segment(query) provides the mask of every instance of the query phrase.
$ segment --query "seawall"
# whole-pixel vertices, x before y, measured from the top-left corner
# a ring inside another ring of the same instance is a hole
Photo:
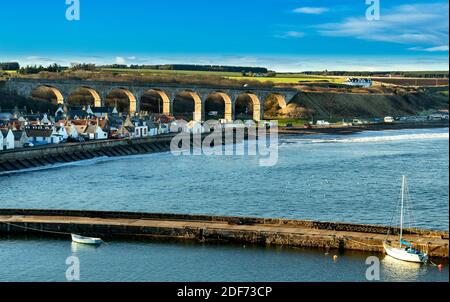
[[[106,140],[92,141],[81,143],[67,143],[9,150],[0,151],[0,173],[40,167],[56,164],[73,162],[83,160],[101,157],[114,157],[170,151],[170,143],[176,134],[166,134],[152,137],[137,139]],[[238,139],[232,129],[229,134],[227,130],[222,133],[222,144],[236,143]],[[185,138],[190,140],[190,148],[197,147],[197,141],[193,140],[192,135],[185,134]],[[203,139],[210,134],[202,134],[201,138],[203,142]],[[248,139],[248,135],[245,131],[243,139]]]
[[[122,156],[145,153],[170,151],[170,142],[173,135],[164,136],[132,140],[115,140],[93,141],[82,143],[68,143],[57,145],[45,146],[0,152],[0,172],[10,171],[33,168],[60,163],[64,163],[90,159],[97,157],[109,157]]]
[[[251,244],[348,250],[355,250],[380,253],[384,250],[382,244],[386,237],[386,233],[390,233],[389,240],[395,240],[399,232],[398,228],[384,226],[329,222],[261,218],[194,215],[93,211],[47,210],[12,209],[0,209],[0,234],[58,234],[65,236],[74,233],[90,236],[98,236],[104,238],[137,238],[187,240],[203,242]],[[449,237],[447,232],[416,229],[405,229],[405,238],[428,252],[431,257],[448,258],[448,249]]]

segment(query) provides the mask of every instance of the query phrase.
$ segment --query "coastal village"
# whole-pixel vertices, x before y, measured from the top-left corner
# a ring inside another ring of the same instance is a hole
[[[116,108],[86,107],[69,109],[61,106],[54,114],[47,113],[41,114],[28,114],[16,109],[11,112],[0,112],[0,150],[9,150],[21,148],[28,148],[52,144],[58,144],[66,142],[79,143],[94,140],[119,139],[134,139],[155,136],[169,133],[171,124],[176,121],[173,116],[161,115],[127,115],[119,113]],[[197,128],[195,122],[190,122],[185,131],[193,131]]]
[[[81,143],[94,140],[121,139],[137,139],[167,134],[174,132],[182,132],[199,134],[207,131],[205,125],[199,122],[193,121],[179,127],[170,127],[177,124],[177,117],[161,114],[137,114],[131,115],[118,112],[117,108],[93,107],[89,106],[69,108],[61,105],[54,113],[30,114],[17,108],[10,111],[0,112],[0,151],[36,147],[46,145],[66,143]],[[420,122],[432,120],[448,120],[448,112],[438,112],[427,116],[397,117],[399,118],[386,117],[377,122],[391,123],[396,122]],[[354,118],[353,121],[344,123],[339,126],[350,126],[368,123],[368,121]],[[324,120],[318,120],[314,122],[314,127],[332,127],[333,125]],[[223,120],[215,122],[222,128],[232,125]],[[251,127],[257,124],[252,120],[247,120],[242,123],[247,127]],[[261,121],[271,128],[271,122]],[[312,127],[311,123],[304,126]]]

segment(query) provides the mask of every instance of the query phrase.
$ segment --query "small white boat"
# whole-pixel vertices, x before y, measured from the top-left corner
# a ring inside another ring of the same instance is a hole
[[[428,257],[427,253],[425,253],[415,248],[413,248],[412,243],[408,242],[403,239],[404,210],[405,204],[405,196],[407,192],[406,179],[403,175],[402,183],[400,215],[400,230],[399,243],[398,247],[392,246],[391,242],[387,240],[383,241],[383,246],[385,251],[389,256],[399,260],[410,262],[421,263],[425,263],[428,261]]]
[[[86,237],[79,235],[75,234],[71,234],[72,240],[74,242],[82,244],[94,245],[98,245],[102,243],[103,242],[101,238]]]

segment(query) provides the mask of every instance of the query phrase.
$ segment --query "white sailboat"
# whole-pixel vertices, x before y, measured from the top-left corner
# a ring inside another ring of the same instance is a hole
[[[405,203],[405,195],[407,187],[406,182],[406,178],[404,175],[402,181],[401,197],[400,230],[399,243],[399,247],[392,246],[390,241],[384,240],[383,244],[385,252],[390,256],[399,260],[410,262],[421,263],[426,263],[428,260],[428,255],[425,253],[415,248],[413,248],[411,243],[404,240],[403,237],[404,211]]]

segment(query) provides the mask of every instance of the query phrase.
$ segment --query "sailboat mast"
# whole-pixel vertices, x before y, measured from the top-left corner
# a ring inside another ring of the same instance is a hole
[[[407,177],[403,176],[402,181],[401,198],[401,207],[400,224],[400,247],[402,246],[402,242],[401,244],[403,233],[403,227],[404,209],[404,198],[405,186],[406,178]]]

